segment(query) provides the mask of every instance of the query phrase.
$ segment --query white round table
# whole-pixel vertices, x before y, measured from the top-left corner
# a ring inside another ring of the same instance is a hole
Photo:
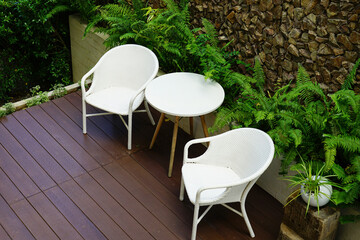
[[[220,84],[210,79],[207,79],[202,75],[194,73],[179,72],[162,75],[156,78],[148,84],[145,90],[145,98],[148,103],[161,113],[161,115],[152,140],[150,146],[150,150],[153,146],[166,114],[172,115],[176,117],[175,119],[171,152],[168,176],[171,177],[173,165],[176,142],[179,121],[180,117],[190,117],[190,131],[192,135],[192,117],[200,116],[205,136],[208,136],[207,126],[206,125],[204,115],[214,111],[222,104],[225,94],[223,89]]]

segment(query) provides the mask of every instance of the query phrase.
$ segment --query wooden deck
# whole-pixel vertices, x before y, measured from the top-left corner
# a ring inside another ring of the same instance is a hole
[[[184,132],[179,130],[173,177],[168,179],[167,174],[173,124],[169,121],[164,123],[153,149],[148,151],[148,146],[155,128],[147,118],[146,114],[137,114],[134,118],[133,151],[126,151],[127,132],[118,116],[95,117],[88,119],[88,135],[82,135],[81,95],[77,92],[44,104],[16,112],[0,120],[0,240],[13,239],[121,239],[136,239],[140,240],[155,239],[190,239],[192,222],[192,205],[187,199],[182,203],[178,198],[183,146],[191,137]],[[248,195],[247,206],[248,214],[256,235],[255,239],[277,239],[283,210],[282,205],[256,185]],[[198,227],[198,239],[207,240],[236,239],[251,239],[242,218],[220,206],[211,210]],[[204,151],[203,147],[199,146],[194,152]],[[156,118],[160,115],[154,111]]]

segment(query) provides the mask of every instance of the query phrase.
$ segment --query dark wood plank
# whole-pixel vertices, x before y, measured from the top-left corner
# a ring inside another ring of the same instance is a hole
[[[182,220],[187,227],[189,236],[190,236],[191,232],[193,217],[193,205],[188,202],[183,202],[179,200],[179,194],[175,195],[168,190],[165,186],[158,181],[148,172],[144,169],[137,163],[134,161],[128,161],[122,165],[124,169],[130,173],[150,191],[168,208],[177,215],[178,218]],[[209,227],[202,230],[198,231],[198,236],[202,239],[207,239],[208,236],[214,237],[217,236],[216,239],[222,239],[222,237],[217,233],[215,228]]]
[[[124,229],[131,239],[136,239],[140,240],[147,239],[154,239],[126,210],[99,185],[92,177],[86,174],[80,176],[75,179],[76,181],[86,192],[122,229]]]
[[[173,177],[167,178],[173,125],[170,121],[164,123],[153,149],[148,151],[148,146],[155,128],[150,124],[146,114],[135,114],[133,134],[136,146],[130,151],[126,150],[127,132],[118,116],[105,116],[88,119],[89,134],[82,135],[81,93],[77,92],[62,98],[22,111],[17,112],[0,120],[0,125],[5,133],[5,138],[0,137],[0,239],[27,239],[27,234],[31,240],[35,235],[37,239],[48,238],[75,239],[190,239],[192,223],[193,206],[186,197],[183,202],[178,200],[183,152],[183,147],[192,137],[179,130]],[[282,205],[255,184],[249,195],[246,205],[248,214],[256,235],[255,239],[269,240],[277,238],[282,217]],[[199,224],[197,238],[204,240],[239,239],[251,239],[243,218],[220,206],[215,206]],[[29,175],[28,171],[32,171],[32,176],[39,174],[38,170],[28,169],[26,165],[20,165],[12,155],[15,151],[14,147],[6,141],[9,139],[19,146],[19,150],[39,165],[39,170],[48,174],[50,179],[55,180],[56,186],[42,192]],[[89,167],[84,170],[79,163],[73,172],[68,161],[78,162],[88,158],[94,160],[96,169]],[[55,175],[57,170],[53,169],[44,161],[48,160],[56,164],[62,173],[68,173],[67,178],[63,180]],[[190,154],[197,155],[205,150],[204,146],[191,148]],[[70,154],[73,144],[79,152]],[[239,209],[239,204],[234,202],[233,207]],[[7,222],[2,226],[3,216]],[[99,111],[89,106],[90,111]],[[155,118],[159,115],[155,110]]]
[[[179,195],[179,181],[176,174],[170,178],[167,176],[168,166],[170,156],[170,152],[164,155],[158,152],[154,148],[150,151],[142,151],[138,152],[132,156],[139,164],[149,172],[160,182],[165,186],[175,195]],[[179,170],[175,169],[172,171],[175,172]],[[176,162],[179,159],[175,159]],[[170,144],[169,146],[169,151],[170,149]]]
[[[132,195],[118,182],[110,175],[104,169],[100,168],[95,170],[90,173],[93,178],[118,202],[140,223],[155,239],[177,239],[174,234],[173,234],[165,227],[166,223],[161,222],[145,208],[146,202],[140,202]]]
[[[0,224],[11,238],[11,239],[16,240],[24,240],[24,239],[28,240],[35,239],[22,222],[18,218],[10,207],[0,195]]]
[[[97,228],[69,198],[59,187],[55,187],[45,191],[46,195],[49,199],[63,215],[81,235],[85,239],[89,240],[96,239],[107,239]]]
[[[38,163],[51,177],[56,183],[60,183],[70,179],[70,176],[66,172],[56,161],[37,141],[14,117],[10,114],[9,119],[10,120],[3,123],[4,125],[26,150]]]
[[[39,192],[40,192],[40,190],[33,181],[23,170],[1,145],[0,146],[0,166],[7,175],[24,196],[30,196]]]
[[[73,157],[66,151],[62,147],[48,132],[25,111],[14,112],[13,116],[32,134],[32,135],[49,153],[70,175],[74,177],[80,175],[85,172],[85,171]]]
[[[41,105],[40,107],[50,115],[62,128],[65,131],[81,145],[85,149],[94,157],[99,164],[104,165],[111,162],[115,159],[91,138],[86,135],[82,134],[82,129],[78,126],[63,112],[52,102],[48,102]],[[106,146],[107,143],[103,144]]]
[[[18,201],[23,199],[24,197],[3,171],[0,167],[0,193],[3,198],[10,204],[11,204]]]
[[[125,132],[121,129],[119,128],[110,121],[104,116],[96,116],[98,117],[93,117],[87,118],[87,123],[91,122],[93,123],[103,131],[108,136],[112,139],[118,143],[118,148],[119,148],[124,152],[128,151],[127,150],[127,132]],[[69,100],[80,112],[82,109],[82,105],[80,96],[76,94],[70,94],[65,96],[65,99]],[[89,113],[94,112],[99,112],[95,108],[87,104],[87,108]],[[92,133],[93,132],[89,131],[88,132],[88,133],[91,137]],[[115,115],[114,115],[113,117],[119,117]]]
[[[55,186],[56,184],[50,177],[41,167],[10,133],[5,129],[4,125],[0,124],[0,142],[9,153],[24,170],[32,179],[40,189],[44,190],[49,188]],[[1,123],[6,124],[6,121]]]
[[[2,226],[0,224],[0,239],[3,240],[11,240],[10,237],[6,232]]]
[[[56,234],[60,239],[64,239],[79,240],[84,239],[80,235],[74,228],[56,208],[42,192],[38,194],[34,195],[29,198],[28,199],[31,204],[46,222]]]
[[[155,195],[159,201],[160,201],[176,214],[183,222],[187,223],[192,221],[193,214],[191,209],[184,205],[184,203],[179,200],[179,195],[175,195],[169,191],[166,187],[147,171],[143,168],[135,161],[132,159],[121,166],[129,173],[149,191],[151,191],[153,195]]]
[[[59,239],[46,223],[32,207],[27,200],[24,199],[13,204],[11,206],[14,211],[36,239],[45,239],[50,240],[55,239]]]
[[[107,135],[99,128],[90,121],[88,121],[87,124],[88,133],[86,136],[93,139],[96,142],[111,155],[116,159],[120,158],[128,154],[119,147],[119,142],[111,138]],[[75,123],[82,129],[82,117],[81,112],[76,108],[68,101],[64,98],[60,98],[53,101],[54,104],[58,107]]]
[[[87,194],[87,193],[82,190],[77,183],[72,180],[61,184],[60,187],[82,211],[96,226],[108,239],[130,239],[122,229],[102,210]]]
[[[83,148],[68,134],[48,115],[44,111],[39,105],[34,107],[30,108],[26,111],[48,132],[49,132],[54,139],[81,165],[85,170],[90,171],[96,168],[101,167],[92,156]]]
[[[146,202],[145,207],[157,218],[162,222],[167,224],[166,225],[178,238],[183,239],[187,239],[191,234],[191,229],[182,221],[170,210],[167,207],[167,206],[160,201],[147,189],[135,179],[125,170],[117,163],[113,163],[106,166],[105,165],[105,169],[119,182],[135,197],[141,202]]]

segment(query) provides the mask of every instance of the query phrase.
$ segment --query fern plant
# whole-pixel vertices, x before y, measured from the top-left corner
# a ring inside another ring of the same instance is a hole
[[[86,29],[85,34],[95,27],[95,31],[109,35],[109,38],[105,41],[105,45],[109,48],[128,43],[136,43],[147,47],[155,52],[159,60],[161,68],[165,71],[193,71],[194,62],[186,49],[186,45],[193,40],[194,36],[190,29],[189,18],[188,0],[181,0],[178,5],[172,0],[164,0],[165,6],[163,9],[153,9],[142,0],[124,1],[120,0],[118,4],[109,4],[99,8],[99,12],[88,25]]]
[[[301,158],[306,162],[317,161],[324,162],[324,174],[333,174],[337,176],[336,184],[343,187],[334,189],[332,200],[336,205],[357,205],[360,199],[360,96],[350,88],[355,78],[356,69],[360,64],[360,60],[354,65],[342,89],[331,95],[327,96],[316,82],[312,82],[305,69],[299,64],[296,84],[294,86],[290,83],[271,94],[264,93],[264,76],[260,63],[256,59],[253,77],[248,77],[238,74],[230,74],[231,78],[227,78],[230,85],[240,93],[233,103],[222,107],[219,111],[213,129],[213,131],[227,125],[231,128],[246,127],[255,127],[267,131],[274,141],[277,154],[282,156],[280,174],[286,174],[290,166],[294,163],[299,163]],[[351,216],[346,219],[357,219],[357,216]]]

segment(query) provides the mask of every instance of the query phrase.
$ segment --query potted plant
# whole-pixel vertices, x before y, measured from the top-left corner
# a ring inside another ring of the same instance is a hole
[[[295,164],[290,167],[290,170],[296,172],[296,174],[291,176],[287,175],[284,179],[290,182],[289,187],[293,188],[298,187],[295,193],[291,194],[291,197],[285,206],[300,196],[301,196],[307,205],[306,210],[306,215],[308,211],[310,206],[317,207],[319,213],[320,207],[324,206],[331,200],[331,196],[333,191],[332,186],[340,187],[340,186],[331,181],[330,178],[336,175],[324,175],[324,170],[325,164],[318,162],[307,162],[302,161],[301,163]]]

